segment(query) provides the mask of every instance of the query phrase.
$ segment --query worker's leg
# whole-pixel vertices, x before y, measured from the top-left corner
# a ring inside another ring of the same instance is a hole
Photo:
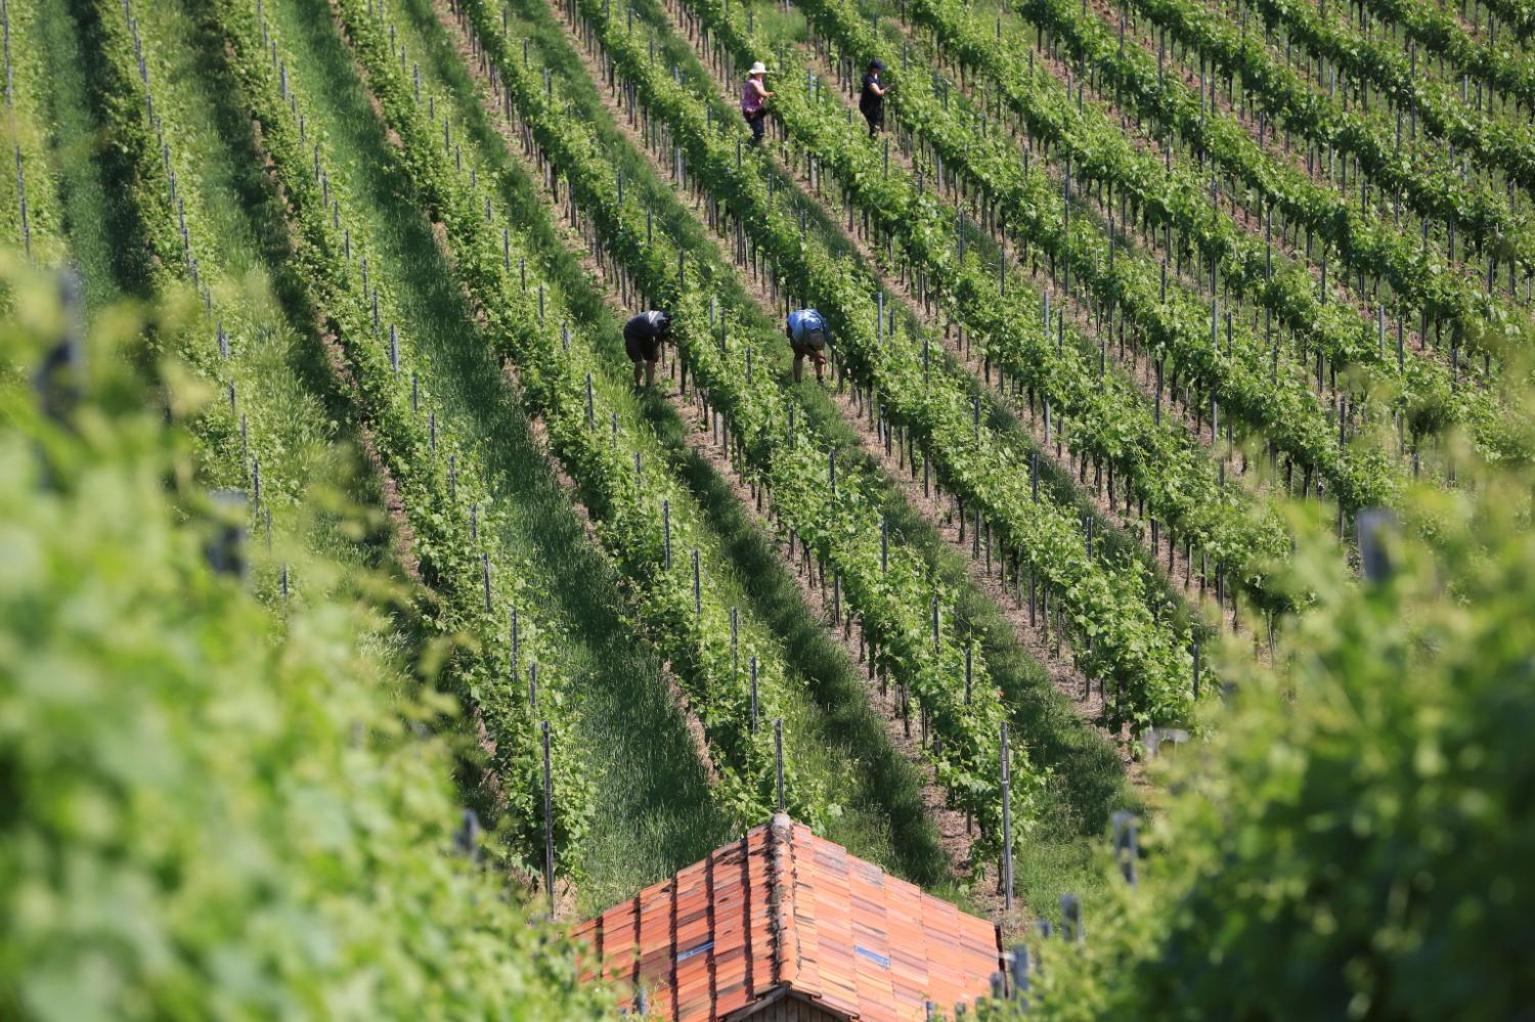
[[[641,361],[637,359],[633,361],[633,369],[634,387],[638,389],[641,382]]]
[[[657,361],[655,360],[648,360],[645,364],[645,384],[647,388],[652,387],[654,382],[654,377]]]
[[[802,353],[796,351],[793,359],[792,376],[793,380],[797,383],[801,380],[802,374],[802,366],[804,357]]]
[[[826,359],[823,353],[817,352],[814,357],[814,361],[816,377],[818,382],[824,382],[824,372],[826,364]]]

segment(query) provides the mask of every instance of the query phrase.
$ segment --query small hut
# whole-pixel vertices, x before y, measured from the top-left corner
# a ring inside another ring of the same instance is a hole
[[[632,1010],[641,997],[650,1017],[682,1022],[751,1019],[755,1022],[912,1022],[951,1015],[954,1006],[990,994],[993,974],[1005,971],[998,927],[881,870],[781,814],[700,861],[578,926],[573,934],[590,949],[596,967],[583,978],[606,980],[635,993],[626,1006]]]

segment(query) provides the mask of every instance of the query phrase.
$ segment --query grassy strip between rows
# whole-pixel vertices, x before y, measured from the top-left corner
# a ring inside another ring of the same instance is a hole
[[[312,169],[311,152],[296,122],[296,96],[290,105],[285,72],[276,66],[249,10],[232,2],[219,9],[240,98],[261,126],[262,144],[281,183],[293,224],[294,260],[312,308],[320,311],[344,358],[343,371],[376,453],[388,471],[412,530],[413,548],[430,589],[416,608],[427,631],[450,640],[450,685],[474,710],[486,731],[498,805],[519,859],[530,865],[542,864],[544,848],[541,725],[547,721],[553,749],[555,866],[564,874],[577,870],[583,836],[591,822],[593,794],[585,762],[569,739],[570,714],[560,708],[558,675],[540,679],[546,693],[535,711],[518,680],[526,663],[558,663],[558,653],[546,631],[525,626],[513,633],[509,620],[530,620],[515,575],[493,564],[478,537],[481,529],[495,529],[494,511],[471,455],[418,414],[413,385],[391,365],[389,350],[373,329],[358,267],[353,266],[337,208],[327,201],[328,178]]]
[[[60,227],[65,234],[70,258],[81,274],[87,315],[93,319],[99,310],[112,306],[120,295],[113,267],[109,201],[95,157],[100,144],[87,91],[85,67],[73,19],[65,3],[40,2],[34,51],[40,54],[49,84],[44,109],[51,128],[49,140],[52,160],[57,166]]]
[[[792,570],[774,547],[774,538],[757,523],[690,439],[694,428],[665,400],[647,399],[639,406],[675,479],[685,485],[728,561],[745,611],[777,633],[794,685],[784,695],[786,753],[822,786],[842,812],[827,819],[825,835],[860,855],[931,889],[952,891],[953,880],[936,826],[923,809],[921,770],[893,747],[880,714],[865,693],[857,666],[801,594]],[[437,96],[437,111],[451,108],[455,137],[463,141],[465,160],[477,167],[511,222],[519,226],[542,276],[562,295],[580,334],[591,343],[607,376],[629,386],[618,317],[589,273],[589,258],[552,219],[550,207],[535,179],[536,168],[525,166],[498,131],[494,112],[428,1],[392,3],[390,26],[397,29],[398,45],[418,59],[423,93]]]
[[[401,376],[414,374],[421,393],[420,414],[474,458],[451,472],[481,472],[494,516],[472,503],[467,511],[499,575],[514,579],[519,617],[505,624],[519,646],[540,635],[553,641],[528,647],[506,685],[571,718],[565,749],[578,749],[583,770],[594,790],[592,818],[579,847],[570,848],[572,886],[566,889],[585,909],[601,909],[727,840],[739,826],[713,794],[708,768],[666,677],[661,654],[637,634],[624,576],[599,543],[592,542],[581,511],[560,479],[491,346],[479,336],[472,312],[433,239],[431,225],[408,199],[409,190],[352,59],[325,7],[289,4],[266,7],[279,25],[289,83],[309,102],[300,108],[313,140],[323,144],[323,170],[371,304],[377,298],[377,340],[396,334]]]
[[[889,525],[892,564],[909,548],[919,557],[919,569],[953,592],[952,622],[962,642],[974,641],[983,652],[993,681],[1002,689],[1016,735],[1027,741],[1033,760],[1053,767],[1039,805],[1043,824],[1030,838],[1029,855],[1020,860],[1020,879],[1035,905],[1051,904],[1061,890],[1080,889],[1096,875],[1084,869],[1079,834],[1098,835],[1122,792],[1121,766],[1108,741],[1081,721],[1039,666],[1018,648],[1012,623],[970,583],[965,558],[948,547],[891,483],[870,466],[873,499]],[[742,290],[740,278],[719,256],[669,182],[663,181],[640,152],[624,141],[549,9],[536,2],[514,3],[518,36],[501,31],[492,12],[470,8],[467,15],[487,45],[485,56],[496,71],[520,49],[538,51],[550,76],[551,108],[590,127],[591,141],[577,149],[585,161],[566,177],[583,211],[605,198],[629,195],[625,222],[594,215],[592,221],[617,269],[644,269],[652,247],[664,248],[656,269],[641,276],[665,284],[664,270],[679,249],[686,253],[689,269],[706,277],[721,303],[752,336],[768,339],[755,349],[755,365],[774,368],[778,387],[786,377],[787,354],[776,327]],[[817,386],[788,388],[802,415],[836,457],[839,468],[865,462],[848,427]],[[554,145],[551,156],[563,155],[564,138],[539,135],[519,121],[525,142]],[[658,229],[644,247],[636,244],[652,211]],[[607,174],[619,176],[611,190]]]
[[[701,548],[701,589],[694,592],[693,612],[703,614],[703,626],[730,635],[730,672],[756,686],[752,704],[734,704],[726,695],[712,701],[707,688],[695,687],[690,693],[707,733],[724,725],[733,704],[764,732],[773,718],[784,714],[786,726],[801,722],[806,733],[786,735],[785,756],[792,772],[786,780],[799,813],[823,829],[844,812],[843,804],[831,798],[833,788],[844,788],[849,765],[825,760],[830,749],[812,744],[813,712],[804,705],[797,678],[791,678],[780,646],[765,635],[749,606],[743,607],[721,561],[717,538],[703,536],[696,526],[698,511],[678,488],[654,485],[641,502],[666,500],[662,526],[669,525],[681,575],[688,577],[682,550]],[[423,95],[413,74],[409,100],[418,120],[412,123],[389,120],[408,156],[435,157],[442,174],[456,177],[474,195],[467,208],[479,208],[479,183],[494,184],[476,162],[473,144],[463,148],[449,120],[425,126],[441,109],[430,89]],[[521,228],[491,208],[471,222],[484,228],[472,241],[501,240],[500,264],[504,272],[516,260],[519,291],[530,296],[535,289],[542,297],[544,318],[553,323],[572,312],[563,290],[540,277],[537,258],[529,259]],[[620,450],[637,450],[645,424],[633,424],[625,414],[609,412],[612,405],[600,399],[612,374],[592,353],[581,317],[575,317],[575,329],[562,336],[564,371],[573,378],[596,379],[593,420],[613,426],[600,432]],[[742,823],[750,822],[762,804],[746,802],[727,785],[720,793],[720,801]],[[367,59],[364,47],[357,46],[375,95],[384,95],[392,68]],[[467,239],[449,219],[445,237],[457,252]],[[399,115],[402,109],[385,98],[379,102],[387,116]],[[347,21],[348,35],[358,41],[366,27]],[[489,301],[502,305],[509,297],[497,290]],[[473,297],[485,297],[468,279],[465,288]],[[440,137],[453,139],[451,161],[446,146],[435,141]],[[654,450],[646,447],[648,465],[658,463]],[[645,475],[664,482],[664,474],[651,470]],[[521,277],[531,269],[532,276],[524,286]]]
[[[1153,554],[1164,525],[1170,549],[1175,539],[1213,559],[1233,579],[1273,606],[1284,606],[1282,594],[1268,592],[1264,563],[1288,551],[1288,539],[1273,509],[1262,509],[1239,487],[1226,487],[1208,457],[1177,422],[1162,423],[1160,413],[1125,375],[1106,372],[1107,338],[1092,344],[1074,330],[1068,335],[1063,315],[1051,320],[1048,300],[1042,302],[1027,273],[999,266],[994,271],[957,230],[955,249],[944,240],[949,223],[963,224],[963,215],[918,187],[897,170],[869,177],[870,166],[881,158],[876,147],[848,136],[838,117],[824,107],[796,117],[790,130],[797,147],[846,184],[848,194],[885,238],[897,243],[913,278],[921,274],[944,308],[972,332],[972,342],[1020,388],[1028,388],[1031,409],[1036,398],[1058,434],[1068,433],[1072,450],[1108,473],[1110,500],[1114,500],[1116,471],[1126,501],[1137,497],[1153,521]],[[995,160],[1011,164],[995,138],[950,130],[950,137],[963,153],[989,152]],[[897,91],[904,111],[913,105],[913,91],[936,112],[937,102],[911,84]],[[838,20],[829,4],[802,7],[818,26]],[[856,52],[874,52],[869,39],[850,43]],[[705,13],[704,22],[714,29],[718,24]]]
[[[1084,671],[1114,687],[1104,715],[1110,725],[1129,722],[1133,728],[1187,717],[1191,698],[1187,626],[1155,618],[1148,604],[1148,570],[1133,558],[1097,559],[1075,508],[1060,507],[1011,466],[1031,463],[1017,437],[980,420],[976,382],[954,367],[932,365],[923,339],[875,322],[874,286],[802,234],[798,223],[774,203],[762,178],[740,156],[740,133],[708,125],[699,101],[654,64],[617,15],[588,4],[582,12],[621,73],[655,117],[670,126],[672,140],[688,158],[692,176],[720,198],[759,246],[832,322],[842,363],[876,390],[889,418],[909,428],[933,460],[941,483],[1003,536],[1002,547],[1020,585],[1025,570],[1061,604]]]
[[[4,34],[4,120],[0,124],[0,137],[8,141],[7,173],[0,174],[0,235],[3,241],[39,266],[54,267],[64,262],[67,248],[59,195],[59,169],[48,153],[50,71],[46,38],[49,0],[10,0],[0,11]]]
[[[1004,713],[981,658],[967,655],[947,620],[948,599],[908,551],[894,548],[882,564],[878,488],[867,474],[836,462],[806,422],[793,423],[793,402],[778,388],[753,384],[753,354],[765,373],[772,365],[762,352],[778,352],[782,343],[765,339],[717,308],[720,295],[703,277],[706,266],[676,261],[670,245],[647,241],[643,211],[637,202],[619,203],[617,185],[588,132],[562,115],[532,71],[513,59],[496,17],[482,6],[468,9],[511,104],[578,194],[585,215],[602,225],[611,250],[629,270],[640,290],[674,311],[680,346],[696,385],[727,418],[735,461],[771,494],[774,511],[824,563],[850,609],[858,612],[876,663],[905,685],[928,721],[933,741],[924,748],[955,805],[974,814],[989,856],[1001,839],[997,762],[998,727]],[[1025,787],[1032,791],[1039,781],[1016,742],[1011,757],[1020,820],[1027,816]]]
[[[370,39],[354,16],[346,21],[374,91],[404,147],[405,164],[415,186],[428,198],[425,204],[441,217],[449,243],[457,253],[456,269],[470,294],[478,297],[482,308],[505,309],[500,325],[509,329],[517,318],[528,324],[535,320],[531,291],[514,284],[509,252],[510,234],[491,210],[482,210],[472,168],[467,178],[455,177],[458,155],[450,161],[414,97],[394,71],[392,55],[385,63],[368,46]],[[674,583],[687,573],[672,569],[673,593],[684,596],[686,617],[723,657],[711,667],[717,674],[681,677],[699,711],[727,785],[721,796],[739,820],[763,815],[762,806],[770,797],[771,772],[757,768],[756,791],[731,783],[731,771],[739,771],[739,755],[728,743],[754,741],[760,752],[766,727],[753,728],[754,717],[764,721],[773,714],[775,695],[782,690],[782,665],[769,648],[752,644],[744,633],[739,653],[725,623],[725,606],[707,585],[688,596]],[[580,377],[593,369],[580,345],[563,351],[546,332],[541,350],[528,344],[518,355],[524,387],[528,387],[529,367],[564,381],[567,394],[580,394]],[[613,447],[607,431],[593,426],[609,418],[604,408],[594,408],[583,425],[581,404],[566,397],[564,406],[544,405],[539,409],[553,436],[579,430],[589,447]],[[828,809],[821,794],[796,770],[787,777],[791,810],[813,821]],[[669,617],[662,619],[665,592],[653,588],[639,597],[657,632],[657,641],[669,641],[682,617],[675,595]],[[666,578],[665,516],[661,516],[660,543],[652,543],[652,553],[662,563],[646,565],[660,578]],[[563,458],[578,480],[582,478],[579,447],[567,440]],[[465,268],[476,264],[465,252],[472,247],[488,256],[478,263],[482,277]],[[758,669],[759,686],[750,686],[747,663]],[[679,522],[678,548],[688,539]],[[632,506],[655,503],[642,496]],[[752,687],[761,703],[751,705]]]

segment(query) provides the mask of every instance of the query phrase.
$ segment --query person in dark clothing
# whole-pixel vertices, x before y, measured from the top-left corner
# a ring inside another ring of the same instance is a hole
[[[870,138],[875,137],[884,126],[884,98],[891,87],[884,84],[882,80],[884,65],[881,60],[875,59],[870,61],[862,83],[862,89],[859,101],[859,107],[868,124]]]
[[[642,363],[644,370],[644,384],[648,387],[653,385],[655,368],[660,356],[661,345],[672,338],[672,319],[666,311],[651,310],[639,314],[628,320],[623,329],[626,353],[634,366],[634,384],[636,388],[640,387]]]
[[[793,378],[796,383],[801,380],[803,360],[807,357],[813,361],[818,382],[822,382],[826,361],[825,350],[828,344],[828,333],[824,319],[816,309],[801,309],[789,313],[786,322],[786,334],[794,354],[793,365]]]

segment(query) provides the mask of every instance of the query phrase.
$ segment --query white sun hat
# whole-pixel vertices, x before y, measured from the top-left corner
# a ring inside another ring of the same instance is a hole
[[[767,69],[764,63],[759,61],[753,63],[749,70],[749,75],[763,74],[767,73]]]

